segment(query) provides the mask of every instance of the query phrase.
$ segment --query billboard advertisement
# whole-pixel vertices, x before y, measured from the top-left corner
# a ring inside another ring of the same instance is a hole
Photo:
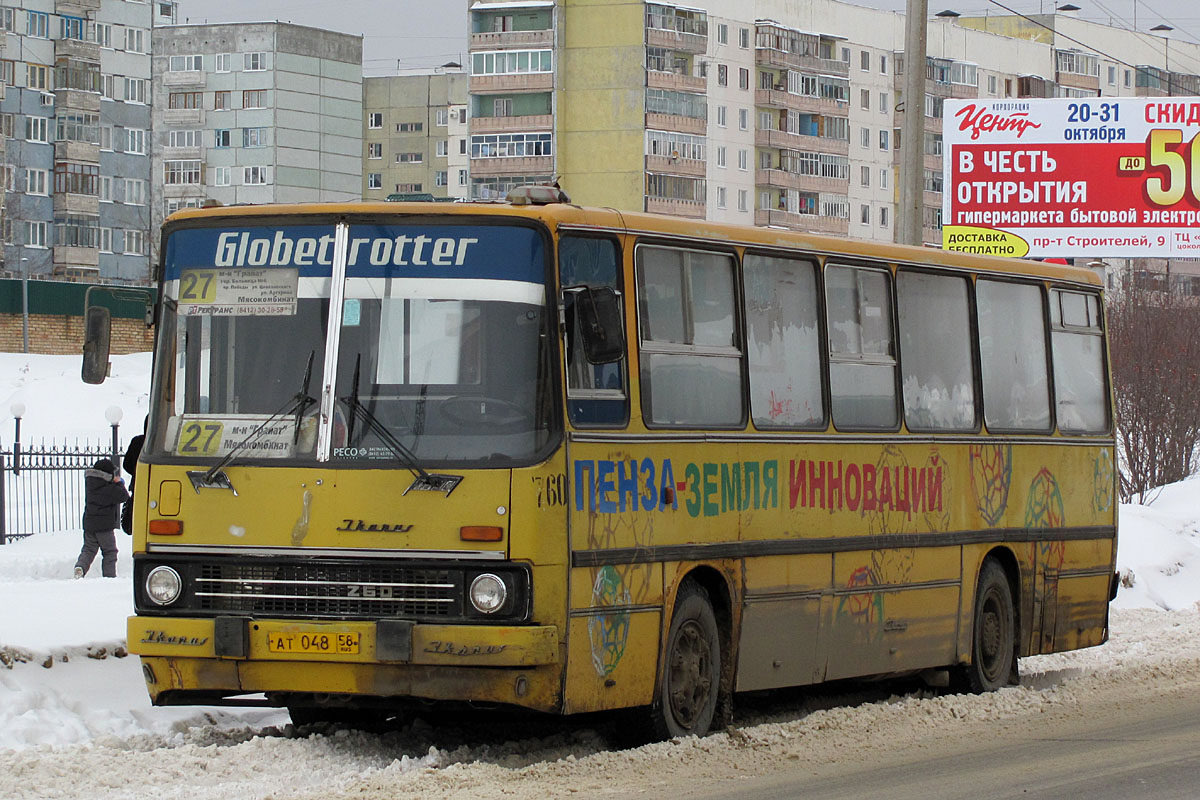
[[[943,245],[946,249],[1014,257],[1096,256],[1109,257],[1200,257],[1200,97],[1137,98],[1095,98],[946,100],[944,107]]]

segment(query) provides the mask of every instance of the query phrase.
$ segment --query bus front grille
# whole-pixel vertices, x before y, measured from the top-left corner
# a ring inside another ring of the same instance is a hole
[[[194,579],[191,594],[198,610],[210,613],[305,617],[378,618],[402,616],[408,618],[451,618],[462,616],[463,579],[462,570],[380,564],[334,564],[318,562],[253,564],[241,563],[203,563]]]

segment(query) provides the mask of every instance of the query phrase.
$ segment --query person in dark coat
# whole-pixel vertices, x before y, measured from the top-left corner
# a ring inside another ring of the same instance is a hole
[[[74,577],[78,579],[85,575],[93,561],[98,550],[102,553],[102,573],[104,577],[116,578],[117,551],[115,533],[123,503],[129,500],[129,495],[114,463],[107,459],[101,459],[85,472],[85,508],[83,518],[83,546],[74,569]]]
[[[144,422],[143,433],[133,437],[129,443],[122,464],[124,471],[130,474],[130,501],[125,503],[120,519],[121,529],[127,534],[132,534],[132,516],[133,510],[132,497],[135,490],[136,470],[138,461],[145,439],[145,434],[148,424],[148,414]]]

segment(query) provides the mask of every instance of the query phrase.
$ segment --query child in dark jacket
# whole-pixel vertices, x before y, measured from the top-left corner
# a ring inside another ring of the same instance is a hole
[[[84,576],[92,563],[98,550],[102,552],[102,573],[104,577],[116,578],[117,550],[115,532],[120,517],[121,505],[130,498],[114,463],[107,459],[101,459],[85,472],[85,508],[83,518],[83,546],[74,569],[74,577],[78,579]]]

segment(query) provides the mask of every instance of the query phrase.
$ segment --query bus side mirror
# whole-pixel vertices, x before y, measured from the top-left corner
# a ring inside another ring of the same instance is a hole
[[[625,344],[623,334],[623,318],[617,292],[609,287],[584,287],[576,296],[576,309],[585,358],[592,364],[602,364],[618,362],[625,356]]]
[[[111,332],[111,320],[109,310],[102,306],[91,306],[86,309],[85,320],[85,338],[83,349],[82,380],[90,384],[102,384],[108,375]]]

